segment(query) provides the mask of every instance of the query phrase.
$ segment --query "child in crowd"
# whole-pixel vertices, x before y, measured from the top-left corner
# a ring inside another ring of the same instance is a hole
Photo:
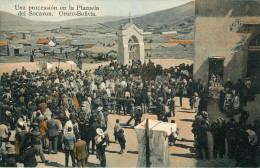
[[[120,150],[119,154],[123,154],[125,149],[125,144],[126,142],[124,134],[124,130],[121,128],[118,133],[118,141],[120,145],[121,149],[121,152]]]

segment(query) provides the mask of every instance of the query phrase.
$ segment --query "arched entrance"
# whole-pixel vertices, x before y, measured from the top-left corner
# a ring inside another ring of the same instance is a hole
[[[142,63],[144,63],[144,57],[145,59],[144,52],[143,32],[143,30],[138,28],[137,27],[137,26],[132,23],[131,19],[130,19],[128,24],[125,25],[120,27],[120,29],[118,33],[118,53],[117,62],[120,64],[126,65],[132,62],[133,59],[136,62],[138,60]]]
[[[135,61],[140,60],[139,50],[140,50],[138,39],[134,36],[130,37],[130,38],[128,42],[129,54],[129,61],[132,62],[132,61],[137,62]]]
[[[253,37],[251,41],[249,42],[248,49],[247,69],[247,77],[251,78],[256,92],[257,93],[259,94],[260,92],[260,34],[257,34],[257,35]]]

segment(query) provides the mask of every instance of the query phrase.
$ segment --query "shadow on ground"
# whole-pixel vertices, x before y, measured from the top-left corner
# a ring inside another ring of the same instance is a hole
[[[190,140],[183,138],[181,139],[177,139],[177,141],[186,142],[196,142],[194,140]]]
[[[181,110],[183,111],[179,111],[177,112],[186,113],[195,113],[191,111],[185,111]]]
[[[98,164],[88,162],[86,166],[89,167],[100,167],[100,165]]]
[[[62,165],[56,162],[49,162],[44,164],[47,166],[58,167],[64,167],[64,165]]]
[[[136,154],[138,154],[138,151],[127,151],[127,153]]]
[[[190,146],[183,144],[177,144],[173,145],[175,146],[187,149],[188,148],[192,148],[194,146]]]
[[[180,119],[180,121],[193,122],[194,122],[194,119]]]
[[[172,156],[182,157],[189,158],[195,158],[196,157],[195,154],[188,153],[184,154],[174,153],[169,154]]]

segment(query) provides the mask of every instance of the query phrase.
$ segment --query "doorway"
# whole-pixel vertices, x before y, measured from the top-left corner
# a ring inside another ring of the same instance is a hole
[[[252,88],[256,91],[254,92],[260,94],[260,51],[249,51],[248,54],[247,71],[247,77],[252,79],[252,84],[253,84]]]
[[[216,83],[222,83],[223,79],[224,63],[224,57],[218,56],[212,56],[214,57],[209,57],[209,79],[208,77],[209,81],[207,82],[211,83],[213,82]]]
[[[14,49],[14,55],[19,55],[19,49]]]
[[[260,34],[256,34],[253,39],[249,42],[248,51],[247,68],[247,77],[252,79],[252,88],[254,89],[255,93],[260,94]]]

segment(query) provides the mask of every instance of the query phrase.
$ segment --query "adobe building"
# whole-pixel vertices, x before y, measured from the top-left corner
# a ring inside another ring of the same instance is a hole
[[[195,0],[195,12],[196,16],[195,23],[195,47],[194,70],[194,79],[196,80],[201,79],[204,83],[208,84],[212,73],[216,73],[222,78],[224,82],[229,79],[233,82],[237,82],[237,78],[244,80],[248,77],[254,77],[255,86],[259,90],[256,92],[260,93],[260,17],[260,1],[252,0],[253,1],[239,0]]]
[[[117,62],[120,64],[125,65],[129,64],[129,61],[135,61],[139,60],[142,63],[144,63],[145,56],[144,51],[143,31],[143,30],[138,28],[135,24],[132,23],[132,20],[129,16],[129,23],[128,23],[125,25],[120,27],[120,29],[118,32],[118,51]]]

